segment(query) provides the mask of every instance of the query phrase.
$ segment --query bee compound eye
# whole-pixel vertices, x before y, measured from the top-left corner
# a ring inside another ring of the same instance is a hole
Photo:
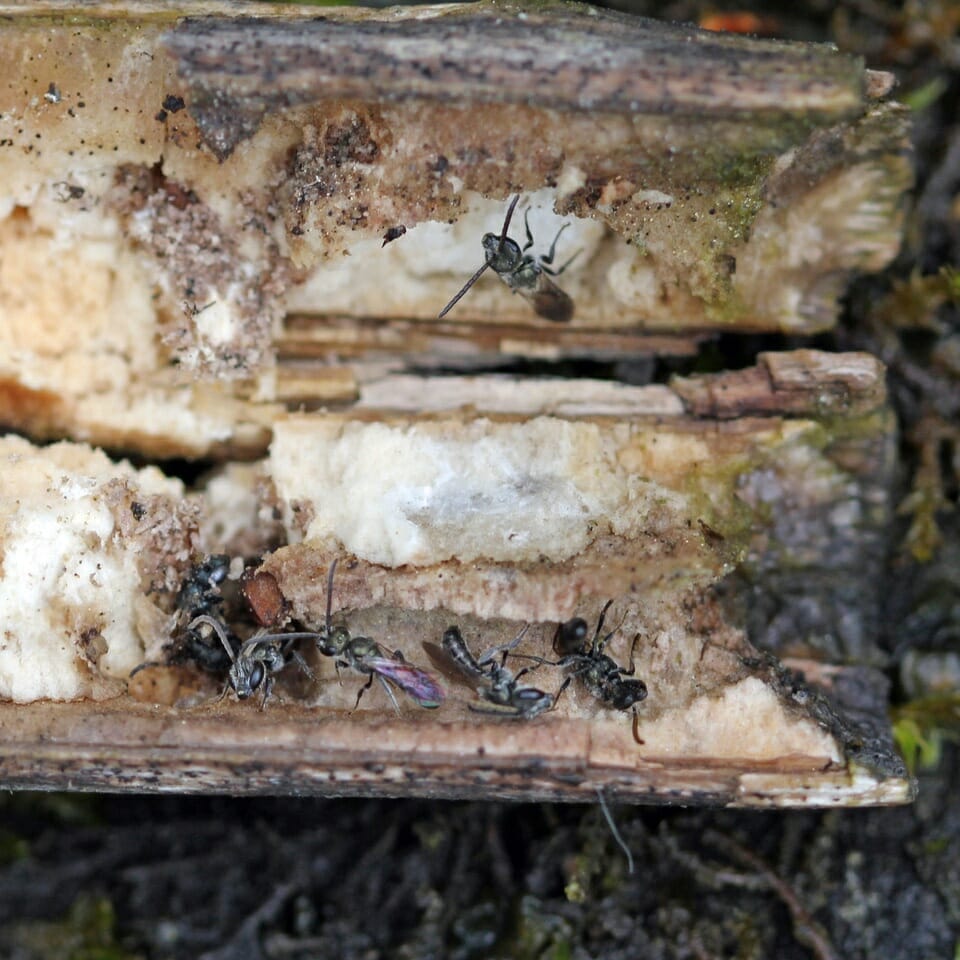
[[[529,703],[535,703],[540,701],[549,695],[536,688],[528,687],[517,691],[517,696],[521,701]]]
[[[249,686],[251,691],[257,689],[263,682],[265,675],[265,671],[263,665],[258,662],[253,667],[250,672],[249,681]]]

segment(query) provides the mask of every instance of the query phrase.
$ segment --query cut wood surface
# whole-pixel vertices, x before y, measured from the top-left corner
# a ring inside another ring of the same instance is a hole
[[[618,747],[596,743],[589,724],[551,719],[531,729],[507,723],[454,724],[434,721],[427,735],[425,725],[384,715],[361,723],[355,718],[317,717],[315,711],[291,708],[258,712],[253,704],[236,704],[195,712],[132,703],[126,699],[100,704],[85,703],[16,705],[0,703],[0,772],[5,787],[126,791],[353,796],[406,796],[578,801],[595,802],[598,789],[611,801],[761,807],[851,806],[902,803],[911,799],[911,787],[905,778],[880,780],[868,769],[845,765],[817,750],[777,760],[680,760],[648,753],[627,736]]]

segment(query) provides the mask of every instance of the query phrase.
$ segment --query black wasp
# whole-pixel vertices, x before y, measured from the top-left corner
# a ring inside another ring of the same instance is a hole
[[[587,622],[578,616],[559,625],[552,646],[560,658],[555,665],[567,668],[569,672],[557,696],[566,688],[574,677],[579,677],[590,692],[599,700],[617,710],[626,710],[647,697],[647,686],[641,679],[631,679],[635,671],[633,653],[639,634],[635,637],[631,649],[629,670],[622,667],[602,651],[615,632],[616,628],[600,638],[606,614],[614,600],[609,600],[601,611],[593,638],[588,640],[589,632]]]
[[[344,626],[332,627],[331,618],[332,590],[337,561],[333,560],[328,575],[325,632],[312,634],[320,653],[333,658],[337,667],[349,668],[369,676],[368,682],[358,692],[356,703],[377,678],[380,682],[399,713],[399,706],[387,681],[399,687],[420,706],[429,709],[438,707],[445,697],[444,691],[431,675],[407,662],[398,650],[389,655],[374,639],[360,636],[352,637]]]
[[[481,238],[486,261],[437,316],[441,320],[467,292],[487,268],[493,268],[502,281],[515,293],[519,293],[529,301],[538,315],[550,321],[565,323],[571,321],[574,311],[574,301],[549,278],[562,273],[577,255],[576,253],[561,267],[555,270],[551,268],[558,239],[569,224],[564,224],[557,233],[547,255],[536,258],[525,253],[534,243],[528,220],[529,208],[525,214],[526,243],[522,250],[517,242],[507,236],[511,219],[519,198],[519,193],[510,202],[500,234],[487,233]]]
[[[309,677],[314,678],[304,659],[291,647],[296,640],[313,638],[317,635],[312,632],[296,632],[273,634],[259,631],[240,644],[239,649],[234,651],[223,622],[212,616],[203,613],[188,624],[187,631],[199,634],[202,627],[208,627],[220,641],[230,660],[227,683],[220,698],[226,695],[227,690],[233,689],[239,700],[246,700],[257,690],[262,688],[263,694],[261,709],[265,707],[274,683],[274,676],[282,670],[292,657]]]
[[[529,668],[525,668],[514,675],[504,667],[508,653],[520,640],[526,631],[526,627],[513,641],[500,647],[496,647],[476,659],[467,646],[458,627],[452,625],[444,632],[441,643],[442,651],[433,643],[423,643],[432,660],[443,669],[446,661],[454,663],[463,674],[479,683],[477,692],[480,697],[498,709],[486,709],[470,706],[476,712],[493,713],[526,719],[530,719],[551,708],[555,699],[549,694],[536,688],[523,685],[518,682]],[[498,654],[502,654],[500,661],[496,659]]]

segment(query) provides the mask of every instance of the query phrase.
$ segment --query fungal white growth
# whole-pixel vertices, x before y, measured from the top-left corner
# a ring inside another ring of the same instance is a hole
[[[315,513],[306,538],[321,540],[333,538],[359,557],[388,565],[436,563],[454,557],[464,561],[485,557],[508,562],[544,556],[559,559],[575,555],[584,547],[591,523],[607,515],[612,505],[601,471],[580,470],[585,453],[592,448],[591,468],[602,458],[597,427],[541,418],[490,432],[486,421],[449,425],[332,424],[316,421],[307,437],[294,423],[278,424],[271,455],[274,479],[284,502],[309,500]]]
[[[580,553],[598,532],[624,533],[636,529],[650,511],[654,497],[663,506],[673,495],[633,476],[620,462],[614,433],[594,423],[542,416],[520,423],[498,423],[482,417],[466,422],[455,414],[447,419],[421,423],[347,422],[330,417],[293,416],[276,424],[269,464],[291,536],[295,535],[296,513],[308,504],[311,516],[305,539],[338,547],[365,560],[389,566],[433,564],[453,559],[465,562],[482,559],[505,562],[563,561]]]
[[[160,494],[179,500],[184,495],[181,482],[164,478],[155,468],[137,471],[127,464],[114,464],[102,453],[85,446],[63,443],[40,449],[17,437],[0,438],[0,469],[4,478],[0,493],[0,612],[0,697],[23,702],[44,698],[65,699],[114,693],[104,679],[121,679],[144,657],[138,628],[143,590],[137,564],[141,541],[121,534],[106,486],[117,479],[131,484],[143,497]]]

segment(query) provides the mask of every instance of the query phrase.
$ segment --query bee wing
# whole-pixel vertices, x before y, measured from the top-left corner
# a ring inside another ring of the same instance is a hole
[[[474,678],[473,672],[468,672],[460,663],[452,658],[440,645],[427,641],[423,641],[422,646],[436,668],[446,677],[451,680],[464,683],[468,677]]]
[[[567,294],[543,272],[538,274],[536,289],[532,291],[521,289],[515,290],[530,302],[537,314],[547,320],[559,323],[568,323],[574,315],[574,303],[571,297]]]
[[[364,658],[364,664],[380,676],[392,682],[422,707],[430,709],[438,707],[444,700],[446,695],[444,690],[430,674],[402,660],[379,657]]]
[[[433,665],[445,676],[453,680],[462,680],[464,676],[459,664],[437,643],[432,643],[425,639],[421,645],[429,658],[433,661]]]

